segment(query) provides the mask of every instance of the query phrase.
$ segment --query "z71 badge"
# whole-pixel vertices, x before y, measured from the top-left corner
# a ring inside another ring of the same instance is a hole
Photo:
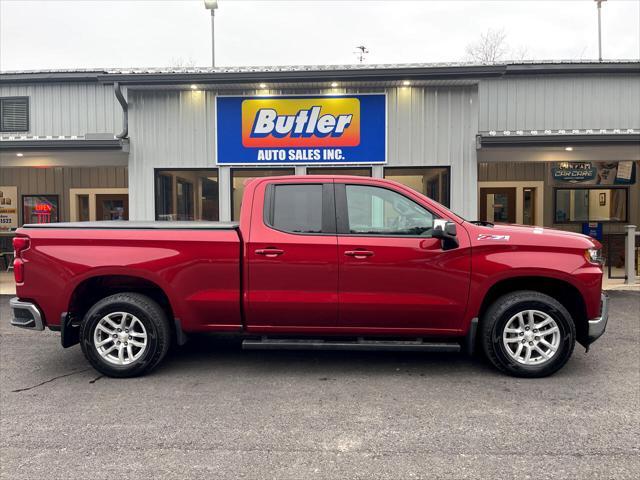
[[[509,241],[510,237],[509,235],[484,234],[479,234],[477,238],[477,240],[485,240],[504,241]]]

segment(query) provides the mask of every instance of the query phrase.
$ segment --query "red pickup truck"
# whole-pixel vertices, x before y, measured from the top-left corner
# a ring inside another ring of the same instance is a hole
[[[10,301],[13,325],[38,330],[60,330],[63,348],[79,343],[88,361],[101,373],[119,378],[147,373],[162,361],[171,344],[184,344],[188,335],[202,332],[241,335],[244,349],[339,349],[473,352],[477,346],[497,368],[512,375],[531,377],[547,376],[565,365],[577,341],[587,347],[604,332],[608,317],[607,298],[601,291],[600,243],[586,236],[536,227],[466,221],[441,205],[403,185],[381,179],[341,176],[292,176],[255,179],[246,185],[239,223],[193,222],[101,222],[26,225],[16,232],[14,269],[18,296]]]

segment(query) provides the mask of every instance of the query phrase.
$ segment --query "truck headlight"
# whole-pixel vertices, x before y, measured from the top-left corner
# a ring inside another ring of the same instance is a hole
[[[584,255],[587,261],[588,261],[595,264],[602,265],[603,261],[601,254],[601,250],[596,248],[589,248],[591,249],[586,249]]]

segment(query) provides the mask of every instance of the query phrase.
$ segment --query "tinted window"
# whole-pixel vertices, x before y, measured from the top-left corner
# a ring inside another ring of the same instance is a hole
[[[282,168],[276,168],[272,169],[232,169],[231,173],[232,187],[232,195],[231,199],[232,203],[232,220],[239,220],[242,201],[246,184],[251,180],[262,177],[273,176],[294,175],[295,171],[294,169]]]
[[[619,222],[627,222],[627,190],[623,188],[607,189],[593,188],[591,189],[556,189],[555,223],[608,221]]]
[[[395,167],[386,167],[384,170],[384,178],[396,181],[413,189],[446,206],[449,206],[449,167],[423,167],[417,168]]]
[[[357,185],[347,185],[346,190],[349,230],[353,234],[382,235],[394,235],[429,236],[433,225],[434,215],[413,201],[404,196],[392,191],[383,188]]]
[[[322,185],[310,184],[312,185],[275,185],[274,189],[272,226],[277,229],[295,233],[322,233]]]
[[[155,176],[156,184],[156,220],[186,221],[191,220],[206,220],[217,221],[219,217],[218,184],[218,174],[216,169],[197,170],[187,169],[179,170],[156,170]]]

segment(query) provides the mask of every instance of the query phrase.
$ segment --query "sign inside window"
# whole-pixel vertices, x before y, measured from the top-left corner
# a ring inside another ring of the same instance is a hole
[[[558,182],[581,183],[587,185],[626,185],[635,183],[635,165],[633,161],[610,162],[601,161],[603,162],[560,162],[555,164],[552,168],[552,175],[554,180]]]
[[[23,224],[32,224],[53,223],[58,222],[58,195],[23,195]]]
[[[0,186],[0,231],[6,231],[14,229],[18,227],[17,195],[17,186]]]

